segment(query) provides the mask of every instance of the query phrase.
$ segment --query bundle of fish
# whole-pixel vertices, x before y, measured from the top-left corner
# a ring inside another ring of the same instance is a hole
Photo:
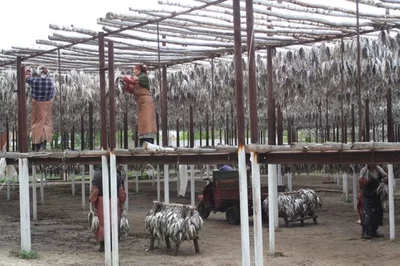
[[[167,204],[155,201],[152,208],[145,217],[145,224],[146,228],[152,235],[158,239],[164,239],[167,237],[178,244],[185,240],[191,240],[197,237],[199,232],[201,229],[203,224],[203,220],[193,206],[178,204]]]
[[[120,233],[125,239],[128,235],[130,230],[130,226],[129,221],[128,219],[126,210],[123,210],[121,215],[120,224]]]
[[[322,201],[320,197],[311,189],[299,189],[298,191],[290,193],[279,193],[277,201],[278,203],[278,213],[279,217],[283,217],[291,220],[295,220],[301,217],[314,216],[315,211],[318,207],[322,206]],[[264,213],[268,214],[269,208],[268,204],[269,204],[268,198],[266,198],[263,203],[263,207]]]
[[[376,191],[377,194],[379,195],[382,202],[383,211],[388,212],[388,187],[385,183],[381,182],[380,183]]]

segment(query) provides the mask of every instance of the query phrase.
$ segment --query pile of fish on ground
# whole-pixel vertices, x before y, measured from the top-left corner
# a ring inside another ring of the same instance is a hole
[[[314,216],[317,209],[322,206],[322,199],[314,190],[310,189],[300,189],[296,191],[288,193],[278,193],[278,215],[292,221],[303,218],[307,217]],[[268,204],[269,204],[268,198],[266,198],[263,203],[263,207],[264,213],[268,214],[269,208]]]
[[[172,203],[168,204],[162,202],[154,201],[152,209],[148,213],[145,218],[145,227],[155,238],[164,240],[167,237],[178,244],[185,240],[192,240],[198,237],[199,232],[203,225],[203,221],[195,207],[189,205],[177,204]]]

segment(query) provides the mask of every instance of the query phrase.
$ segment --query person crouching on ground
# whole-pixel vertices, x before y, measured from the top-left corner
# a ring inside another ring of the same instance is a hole
[[[31,111],[31,121],[32,143],[32,150],[37,151],[46,149],[46,143],[51,141],[53,132],[52,104],[52,100],[54,96],[54,80],[48,76],[48,69],[44,66],[39,66],[37,69],[35,74],[28,70],[25,71],[26,84],[27,82],[31,89],[32,102]]]
[[[379,166],[375,164],[368,164],[360,170],[359,182],[362,193],[362,234],[362,239],[369,239],[372,237],[383,237],[383,235],[378,232],[378,227],[383,225],[383,213],[382,202],[380,196],[377,192],[377,190],[381,182],[387,183],[387,175],[385,171]]]
[[[102,177],[102,173],[101,169],[95,172],[93,177],[92,184],[92,189],[90,194],[89,201],[94,205],[96,214],[99,219],[99,227],[95,234],[95,239],[100,242],[100,246],[99,251],[104,252],[104,219],[103,194]],[[116,179],[117,184],[118,196],[117,194],[118,200],[118,221],[120,221],[121,211],[121,207],[124,203],[126,199],[126,195],[121,177],[117,173],[117,181]],[[109,195],[111,199],[111,191]],[[111,216],[110,219],[111,222]]]

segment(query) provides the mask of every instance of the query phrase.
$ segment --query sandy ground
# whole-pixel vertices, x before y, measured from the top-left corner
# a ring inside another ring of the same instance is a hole
[[[280,217],[280,228],[276,233],[276,250],[280,256],[272,257],[268,255],[268,225],[263,226],[264,256],[264,265],[313,265],[317,266],[334,265],[378,265],[383,266],[400,265],[400,245],[398,240],[391,242],[389,238],[387,214],[382,228],[385,238],[370,240],[360,240],[361,228],[356,222],[359,216],[354,212],[352,202],[345,202],[342,193],[318,191],[325,205],[319,210],[318,224],[314,225],[312,220],[307,220],[303,228],[297,223],[293,223],[286,229],[284,222]],[[87,223],[87,211],[81,208],[80,183],[76,187],[77,196],[72,197],[70,184],[48,185],[45,191],[45,205],[38,205],[38,222],[31,222],[32,240],[32,248],[39,253],[40,258],[33,260],[21,260],[16,257],[20,243],[18,190],[13,191],[11,200],[7,202],[4,188],[0,193],[0,265],[8,266],[21,265],[104,265],[104,254],[97,251],[98,245],[95,241]],[[174,256],[174,250],[167,250],[164,242],[160,242],[159,247],[153,251],[145,252],[150,243],[150,237],[144,227],[144,218],[156,196],[156,190],[152,188],[150,183],[140,184],[140,193],[134,193],[135,182],[130,183],[129,201],[130,207],[129,218],[132,229],[128,237],[120,242],[120,265],[173,265],[202,266],[219,265],[223,266],[234,265],[241,265],[241,253],[240,226],[229,225],[226,221],[224,213],[211,214],[200,233],[200,253],[195,253],[192,241],[181,244],[178,256]],[[324,183],[329,178],[315,175],[300,175],[293,180],[294,189],[302,187],[318,189],[337,189],[336,185]],[[399,196],[396,196],[396,235],[400,238],[400,229]],[[174,190],[170,197],[170,202],[189,203],[190,198],[177,198]],[[250,218],[250,242],[253,246],[253,233],[252,218]],[[205,183],[199,180],[196,184],[196,190],[200,192]],[[175,189],[176,185],[171,183],[170,188]],[[254,257],[254,248],[251,253]]]

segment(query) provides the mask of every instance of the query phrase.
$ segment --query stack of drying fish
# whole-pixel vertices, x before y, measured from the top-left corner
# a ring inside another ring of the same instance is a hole
[[[314,216],[315,211],[318,207],[322,206],[322,201],[320,197],[316,194],[314,190],[310,189],[299,189],[298,191],[290,193],[278,193],[278,212],[279,217],[283,217],[288,219],[288,220],[292,221],[309,216]],[[268,198],[266,198],[263,203],[264,214],[265,212],[268,216]]]
[[[192,240],[196,238],[203,225],[203,220],[193,206],[178,204],[168,204],[156,201],[155,200],[153,206],[146,216],[145,223],[146,228],[155,238],[164,240],[167,237],[173,241],[178,245],[185,240]]]
[[[389,207],[388,206],[388,187],[385,183],[381,182],[380,183],[376,191],[377,194],[379,195],[382,202],[383,211],[388,212]]]

